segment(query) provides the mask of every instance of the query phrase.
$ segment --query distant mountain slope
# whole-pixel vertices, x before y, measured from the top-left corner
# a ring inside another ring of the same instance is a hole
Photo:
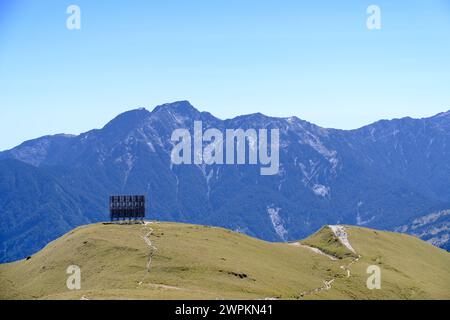
[[[25,213],[19,204],[26,189],[16,185],[0,193],[0,203],[11,203],[6,211],[2,205],[1,237],[10,243],[19,243],[24,230],[29,230],[29,225],[18,220],[16,225],[5,224],[13,216],[40,216],[49,227],[29,231],[35,236],[39,235],[32,247],[24,243],[19,249],[4,248],[0,261],[10,261],[30,254],[61,232],[84,223],[104,220],[107,215],[107,197],[115,193],[145,193],[149,201],[149,217],[158,219],[221,226],[271,241],[290,240],[301,238],[319,229],[322,225],[344,223],[395,230],[429,213],[450,209],[450,112],[423,119],[404,118],[389,121],[383,120],[356,130],[348,131],[322,128],[298,118],[273,118],[258,113],[225,120],[221,120],[206,112],[200,112],[186,101],[157,106],[153,111],[138,109],[121,114],[103,128],[74,136],[61,135],[49,136],[26,142],[11,150],[0,153],[0,159],[13,159],[34,166],[34,171],[58,183],[76,203],[73,210],[78,212],[69,224],[53,220],[52,216],[66,216],[70,211],[62,210],[52,197],[47,198],[37,193],[28,193],[31,203],[45,204],[47,208],[45,214],[32,204]],[[203,121],[203,128],[233,129],[242,128],[276,128],[280,130],[280,172],[273,176],[260,176],[259,167],[248,165],[172,165],[169,159],[173,144],[169,139],[175,128],[193,128],[194,121]],[[445,248],[450,244],[445,229],[439,245]]]
[[[441,211],[435,212],[413,219],[407,224],[399,227],[394,231],[401,232],[407,232],[423,239],[433,244],[449,251],[450,251],[450,210],[443,210]]]
[[[85,213],[86,208],[83,202],[69,193],[67,189],[50,174],[40,169],[16,160],[0,160],[0,203],[1,211],[0,240],[2,244],[0,256],[3,261],[10,260],[41,249],[43,244],[47,243],[71,229],[73,225],[80,225],[91,221]]]
[[[450,254],[427,243],[410,236],[355,227],[344,227],[347,239],[356,252],[341,259],[333,259],[316,251],[329,249],[331,254],[347,250],[329,227],[325,227],[317,234],[299,243],[269,243],[223,229],[173,223],[154,223],[145,225],[109,225],[97,224],[78,228],[53,242],[30,259],[8,264],[0,265],[0,298],[7,299],[242,299],[450,299]],[[66,286],[67,275],[66,270],[69,265],[78,265],[81,269],[81,290],[68,290]],[[378,265],[381,270],[381,290],[369,290],[366,286],[368,265]],[[304,243],[314,243],[317,248],[307,247]]]

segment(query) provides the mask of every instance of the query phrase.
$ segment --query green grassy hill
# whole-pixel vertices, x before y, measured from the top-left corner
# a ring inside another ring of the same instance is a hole
[[[270,298],[289,299],[450,299],[450,254],[411,236],[356,227],[346,227],[349,241],[355,252],[351,252],[342,244],[329,227],[325,227],[307,239],[297,243],[269,243],[223,229],[175,223],[152,223],[145,225],[127,225],[97,224],[80,227],[51,243],[38,253],[27,260],[0,265],[0,298],[5,299],[262,299]],[[71,264],[81,267],[81,290],[70,291],[66,286],[67,275],[66,270]],[[367,277],[366,270],[369,265],[378,265],[381,269],[381,290],[369,290],[366,286]]]

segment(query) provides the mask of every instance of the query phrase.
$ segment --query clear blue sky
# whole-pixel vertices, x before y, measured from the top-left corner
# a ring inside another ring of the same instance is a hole
[[[205,0],[131,1],[65,0],[15,1],[0,0],[0,150],[12,147],[25,140],[48,134],[61,133],[78,133],[102,126],[121,111],[143,106],[151,109],[155,105],[178,100],[190,100],[198,109],[208,111],[221,118],[228,118],[247,113],[260,112],[274,116],[296,116],[326,127],[355,128],[380,119],[406,116],[423,117],[450,109],[450,1],[446,0],[301,1],[297,0]],[[366,27],[367,7],[373,3],[381,7],[382,29],[369,31]],[[81,9],[81,30],[67,30],[66,25],[66,10],[69,4],[77,4]]]

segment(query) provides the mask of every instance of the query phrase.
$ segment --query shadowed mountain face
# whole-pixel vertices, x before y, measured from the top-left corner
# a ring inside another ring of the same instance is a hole
[[[11,150],[0,153],[0,208],[2,216],[0,228],[2,244],[0,261],[10,261],[30,254],[77,225],[108,219],[107,200],[110,194],[135,193],[148,195],[148,218],[221,226],[264,239],[274,241],[298,239],[310,234],[326,224],[346,223],[414,233],[444,248],[449,249],[450,215],[439,215],[439,219],[431,220],[425,217],[450,209],[450,112],[423,119],[406,118],[380,122],[355,130],[347,131],[322,128],[297,118],[274,118],[259,114],[247,115],[228,120],[221,120],[206,112],[200,112],[185,101],[155,107],[152,113],[144,109],[133,110],[120,115],[100,130],[93,130],[78,136],[59,135],[49,136],[26,142]],[[173,130],[180,128],[193,129],[194,121],[202,121],[204,130],[208,128],[229,129],[280,129],[280,169],[277,175],[260,176],[260,165],[172,165],[170,159],[173,144],[170,139]],[[420,234],[413,230],[414,221],[423,221]]]

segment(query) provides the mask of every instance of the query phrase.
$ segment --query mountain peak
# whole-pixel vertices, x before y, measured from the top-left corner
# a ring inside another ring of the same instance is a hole
[[[165,110],[170,112],[174,112],[180,114],[186,114],[186,115],[195,113],[195,114],[200,112],[194,107],[192,105],[189,101],[185,100],[181,100],[183,101],[178,101],[170,103],[163,104],[156,107],[153,111],[153,113],[157,113],[161,111],[161,110]]]
[[[227,120],[228,122],[232,122],[237,124],[248,123],[249,121],[253,123],[264,122],[271,119],[276,119],[263,114],[259,112],[255,112],[257,113],[254,113],[242,115],[237,116],[231,119]]]
[[[107,124],[105,125],[104,129],[109,130],[107,129],[118,130],[128,130],[134,128],[150,116],[151,114],[147,109],[143,108],[137,108],[120,114],[112,120]]]

